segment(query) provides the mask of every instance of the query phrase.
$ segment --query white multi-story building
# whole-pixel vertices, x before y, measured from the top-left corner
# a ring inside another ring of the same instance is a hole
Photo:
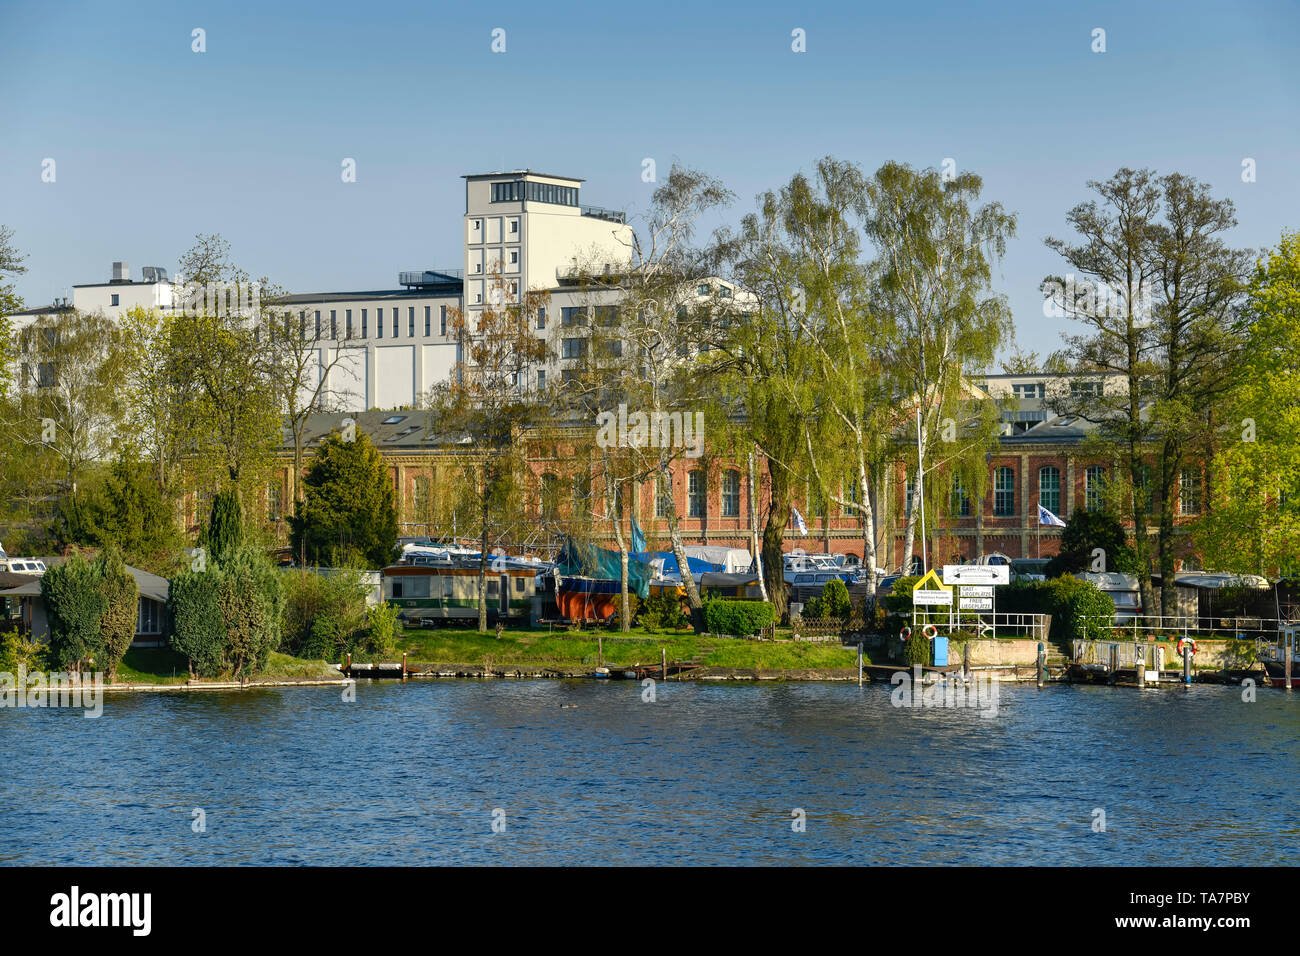
[[[551,340],[553,359],[530,370],[521,387],[547,387],[584,356],[585,336],[576,328],[587,324],[590,310],[617,303],[619,292],[575,281],[581,273],[620,273],[631,259],[633,233],[622,213],[580,204],[581,179],[522,170],[466,175],[462,266],[453,269],[399,272],[398,289],[290,294],[271,306],[303,324],[318,347],[318,370],[328,370],[328,405],[343,411],[413,407],[432,386],[451,377],[461,355],[452,311],[462,309],[471,330],[494,293],[516,303],[525,292],[544,291],[550,302],[529,319],[538,336]],[[118,318],[135,306],[166,311],[182,305],[181,291],[160,267],[145,267],[140,281],[132,281],[126,263],[114,263],[111,282],[73,286],[73,299],[13,317],[17,329],[66,308]]]

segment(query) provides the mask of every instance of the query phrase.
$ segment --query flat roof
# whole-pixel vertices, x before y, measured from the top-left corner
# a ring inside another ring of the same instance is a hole
[[[584,179],[554,174],[550,174],[534,171],[530,169],[517,169],[512,170],[474,174],[465,174],[460,178],[471,179],[494,178],[499,177],[529,175],[578,183],[585,182]]]
[[[461,296],[463,287],[460,280],[444,284],[447,288],[443,289],[436,285],[395,290],[384,290],[349,292],[297,293],[275,298],[272,302],[282,304],[307,304],[317,302],[338,302],[358,300],[426,298],[457,298]]]
[[[101,283],[74,284],[72,288],[87,288],[136,285],[146,286],[163,285],[171,285],[170,279],[161,279],[152,281],[138,280],[120,280]]]

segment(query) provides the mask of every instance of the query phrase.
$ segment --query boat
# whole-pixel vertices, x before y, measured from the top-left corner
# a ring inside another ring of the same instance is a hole
[[[614,620],[621,606],[621,558],[619,553],[600,548],[589,543],[576,541],[570,538],[566,540],[556,559],[552,573],[555,579],[555,601],[560,617],[571,622],[604,622]],[[647,564],[628,555],[628,593],[643,600],[649,596],[650,569]]]
[[[1274,687],[1285,687],[1287,644],[1285,632],[1279,632],[1276,643],[1261,647],[1258,657],[1265,670],[1267,683]],[[1291,658],[1292,687],[1300,686],[1300,648],[1296,647],[1292,637],[1290,650]]]

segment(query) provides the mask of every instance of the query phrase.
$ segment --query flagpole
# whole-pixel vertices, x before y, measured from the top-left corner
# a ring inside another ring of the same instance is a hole
[[[1041,511],[1036,510],[1037,519],[1036,540],[1036,558],[1041,558],[1041,536],[1042,518]],[[1038,508],[1041,508],[1041,499],[1038,500]]]
[[[917,494],[920,522],[923,564],[923,574],[928,572],[928,559],[924,507],[923,464],[922,452],[921,409],[918,402],[916,419],[917,425],[917,440],[918,458],[917,481]]]

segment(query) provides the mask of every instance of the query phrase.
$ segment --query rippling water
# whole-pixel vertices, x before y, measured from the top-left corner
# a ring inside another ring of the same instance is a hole
[[[74,710],[0,710],[0,864],[424,864],[745,863],[960,864],[1198,864],[1291,863],[1300,832],[1296,785],[1300,742],[1300,697],[1262,688],[1254,704],[1227,687],[1157,690],[1002,685],[999,716],[982,720],[976,711],[894,709],[888,687],[845,684],[659,685],[656,703],[644,703],[635,682],[442,681],[358,685],[356,702],[345,703],[338,688],[286,688],[230,693],[110,695],[101,718],[90,721]],[[806,812],[806,833],[791,832],[793,809]],[[1092,832],[1094,807],[1106,811],[1106,833]],[[206,832],[191,830],[196,806],[206,813]],[[493,833],[493,809],[505,811],[505,833]]]

